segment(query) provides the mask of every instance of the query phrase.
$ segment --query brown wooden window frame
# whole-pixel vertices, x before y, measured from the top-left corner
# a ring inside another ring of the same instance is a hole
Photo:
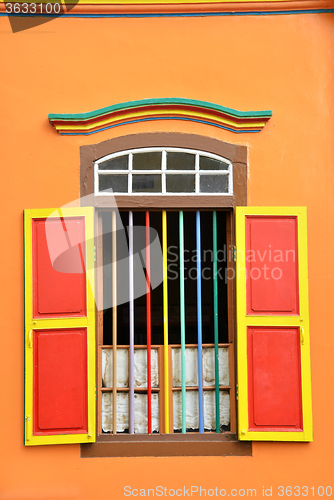
[[[233,166],[233,195],[211,195],[183,196],[173,195],[166,196],[159,194],[155,196],[131,195],[114,195],[118,209],[129,210],[221,210],[226,212],[226,221],[227,245],[234,245],[234,207],[247,205],[247,147],[230,144],[211,138],[192,134],[170,133],[150,133],[129,135],[108,140],[98,144],[80,147],[80,194],[84,204],[86,196],[90,195],[86,204],[96,206],[97,261],[99,261],[102,245],[100,234],[101,222],[100,212],[111,208],[109,196],[94,196],[94,161],[110,154],[136,148],[163,147],[187,148],[214,154],[230,160]],[[237,436],[237,410],[235,370],[236,351],[235,332],[235,280],[228,280],[227,286],[228,302],[228,320],[229,342],[235,348],[230,350],[231,371],[230,389],[231,409],[231,431],[223,433],[155,434],[150,435],[136,434],[120,434],[116,435],[102,434],[98,423],[96,443],[81,445],[81,457],[86,458],[94,457],[139,456],[248,456],[252,454],[251,443],[238,441]],[[96,381],[100,381],[102,377],[101,365],[103,310],[97,313],[96,351],[97,355]],[[96,295],[101,294],[102,276],[102,266],[97,262]],[[101,411],[100,383],[97,388],[97,416]],[[227,266],[234,269],[234,262],[227,260]]]

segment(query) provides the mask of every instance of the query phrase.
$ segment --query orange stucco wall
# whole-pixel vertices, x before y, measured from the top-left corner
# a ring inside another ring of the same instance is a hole
[[[12,35],[7,17],[0,18],[1,55],[1,218],[2,244],[0,301],[2,314],[0,360],[1,384],[1,438],[0,499],[97,500],[122,499],[124,486],[146,488],[161,485],[170,488],[197,485],[206,488],[257,488],[257,497],[262,496],[262,486],[273,486],[273,498],[277,497],[277,486],[332,486],[334,495],[333,426],[334,402],[333,394],[334,356],[333,325],[334,271],[334,117],[333,98],[334,14],[304,15],[147,19],[61,19]],[[79,445],[23,447],[24,363],[23,330],[23,260],[22,209],[57,207],[79,197],[79,145],[96,143],[110,138],[145,131],[175,131],[200,134],[233,143],[248,145],[249,150],[248,201],[249,205],[306,205],[308,210],[311,348],[314,431],[314,443],[253,443],[253,457],[121,458],[81,459]],[[127,125],[86,137],[62,137],[48,124],[47,113],[73,113],[89,111],[120,102],[151,97],[183,97],[204,100],[242,110],[272,109],[274,115],[261,133],[239,135],[198,123],[165,121]]]

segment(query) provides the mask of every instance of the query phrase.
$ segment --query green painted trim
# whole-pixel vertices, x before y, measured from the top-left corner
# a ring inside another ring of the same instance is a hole
[[[51,122],[53,121],[64,120],[77,121],[88,120],[109,113],[127,109],[145,106],[164,105],[189,105],[216,111],[239,118],[253,118],[258,117],[269,118],[273,115],[271,110],[255,111],[241,111],[219,105],[205,101],[182,98],[158,98],[156,99],[146,99],[133,101],[129,101],[124,103],[120,103],[89,112],[73,114],[54,114],[50,113],[48,117]]]

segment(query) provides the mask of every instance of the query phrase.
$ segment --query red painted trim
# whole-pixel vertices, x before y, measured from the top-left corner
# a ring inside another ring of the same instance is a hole
[[[284,1],[260,1],[230,2],[212,3],[208,2],[198,3],[171,4],[162,2],[158,4],[148,4],[144,2],[141,4],[128,4],[124,3],[114,4],[68,4],[64,5],[65,15],[66,18],[66,13],[80,15],[89,14],[102,15],[113,14],[120,15],[143,14],[194,13],[216,13],[260,12],[290,11],[307,10],[331,9],[334,6],[330,0],[286,0]],[[6,8],[5,3],[0,2],[0,13],[6,13]]]
[[[84,133],[96,131],[100,130],[111,125],[115,126],[125,124],[124,119],[121,120],[113,121],[112,124],[108,123],[104,125],[100,125],[89,129],[85,128],[81,129],[77,128],[70,130],[66,129],[58,128],[58,132],[61,134],[71,133],[72,132],[76,134],[79,133]],[[171,119],[176,118],[185,119],[189,118],[189,117],[176,113],[172,113],[168,115],[164,114],[162,115],[154,115],[154,117],[147,115],[142,115],[138,118],[141,120],[150,119]],[[246,128],[238,128],[230,124],[226,124],[226,127],[235,131],[246,131],[259,130],[259,127],[254,125]],[[214,124],[221,126],[223,122],[215,120],[211,118],[206,119],[209,123]],[[195,121],[198,117],[194,116]]]
[[[143,112],[155,110],[156,111],[168,109],[173,115],[182,110],[197,113],[206,111],[212,116],[223,117],[237,123],[252,123],[255,121],[263,121],[267,122],[271,117],[263,116],[265,117],[240,117],[234,116],[214,110],[208,108],[188,105],[179,105],[167,104],[164,105],[138,106],[122,110],[114,111],[110,113],[102,114],[96,117],[85,120],[52,120],[51,122],[53,126],[70,125],[88,125],[115,117],[121,117],[127,114],[137,112]],[[172,111],[176,109],[176,112]]]
[[[114,14],[125,15],[130,14],[161,13],[190,13],[229,12],[254,12],[281,11],[281,10],[288,11],[332,8],[332,2],[329,0],[287,0],[283,1],[266,1],[230,2],[212,3],[208,2],[198,3],[183,3],[174,4],[162,2],[158,4],[148,4],[144,1],[140,4],[85,4],[67,5],[67,12],[74,14]]]

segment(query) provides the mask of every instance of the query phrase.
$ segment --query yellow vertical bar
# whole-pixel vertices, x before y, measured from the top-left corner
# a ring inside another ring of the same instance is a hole
[[[116,263],[117,255],[117,246],[116,233],[117,229],[116,224],[116,211],[112,211],[112,295],[113,315],[112,328],[113,350],[113,434],[117,434],[117,261]]]
[[[166,211],[162,211],[162,232],[163,254],[163,306],[164,328],[164,388],[165,392],[164,396],[165,404],[165,433],[169,434],[169,391],[168,376],[169,372],[168,361],[168,297],[167,274],[167,218]]]

